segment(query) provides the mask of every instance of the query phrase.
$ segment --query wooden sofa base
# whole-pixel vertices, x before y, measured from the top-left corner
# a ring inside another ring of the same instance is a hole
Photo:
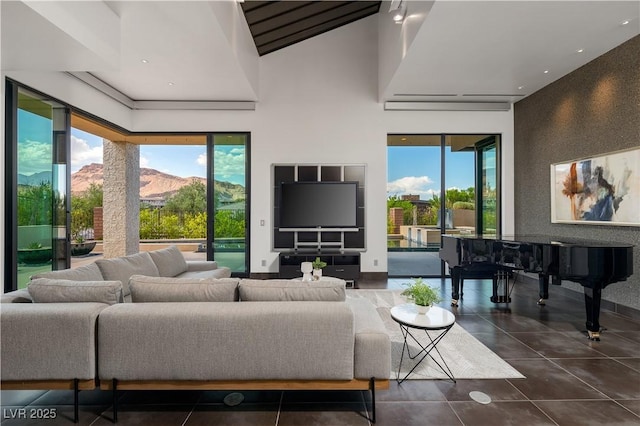
[[[127,381],[113,380],[100,382],[100,389],[113,391],[113,422],[117,424],[118,390],[125,390],[369,390],[371,394],[371,422],[376,423],[375,404],[375,390],[389,389],[390,379],[377,380],[373,377],[368,380],[361,379],[343,380],[268,380],[246,381],[185,381],[159,380],[139,381],[133,380]]]
[[[74,390],[75,388],[74,380],[34,380],[32,381],[2,381],[0,384],[3,390]],[[78,390],[92,390],[96,388],[96,382],[93,378],[88,380],[78,380]]]
[[[144,381],[131,381],[117,380],[117,390],[370,390],[370,380],[358,379],[341,381],[337,380],[268,380],[246,381],[179,381],[175,380],[161,381],[148,380]],[[375,389],[382,390],[389,389],[390,380],[375,379]],[[100,390],[113,390],[113,381],[100,381]]]

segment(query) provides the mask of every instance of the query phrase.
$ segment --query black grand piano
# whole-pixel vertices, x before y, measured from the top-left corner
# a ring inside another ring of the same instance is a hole
[[[516,270],[537,273],[539,278],[539,304],[545,304],[548,294],[550,277],[553,284],[560,284],[561,279],[580,283],[584,288],[588,335],[591,340],[599,340],[600,331],[599,316],[602,289],[612,283],[625,280],[633,274],[633,245],[571,239],[562,237],[530,236],[497,237],[493,236],[461,236],[443,235],[439,257],[449,265],[452,281],[452,305],[457,306],[464,278],[493,278],[493,293],[491,300],[497,303],[509,303],[508,277]]]

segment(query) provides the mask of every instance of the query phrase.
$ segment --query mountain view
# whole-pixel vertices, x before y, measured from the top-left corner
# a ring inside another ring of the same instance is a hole
[[[176,192],[181,188],[191,183],[195,180],[206,184],[206,179],[201,177],[189,177],[185,178],[164,173],[154,169],[146,168],[140,168],[140,198],[146,198],[165,199]],[[72,194],[77,194],[86,191],[92,183],[103,185],[103,165],[98,163],[93,163],[83,167],[71,175],[71,184]],[[214,184],[216,190],[222,198],[229,200],[234,200],[243,199],[245,190],[243,186],[215,180]]]

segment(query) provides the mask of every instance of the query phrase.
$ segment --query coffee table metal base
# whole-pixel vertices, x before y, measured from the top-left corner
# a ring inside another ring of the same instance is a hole
[[[399,324],[404,340],[397,376],[398,383],[404,382],[427,357],[431,358],[447,377],[456,383],[453,374],[438,349],[438,344],[455,324],[455,317],[451,312],[439,307],[431,307],[424,315],[418,312],[416,305],[409,303],[393,307],[390,312],[392,319]],[[418,358],[417,362],[402,379],[400,375],[405,354],[412,360]],[[429,341],[421,341],[415,336],[423,330]],[[421,348],[412,355],[411,350],[413,341]],[[438,360],[433,354],[433,350],[437,354]]]
[[[438,332],[439,334],[433,339],[429,333],[429,330],[424,329],[423,331],[429,340],[428,344],[424,345],[414,336],[408,326],[399,324],[404,340],[403,348],[397,374],[397,381],[399,384],[405,381],[409,376],[423,361],[428,355],[448,377],[455,383],[456,381],[449,367],[437,348],[437,345],[451,328],[453,324]],[[409,358],[413,360],[414,359],[421,355],[422,356],[408,373],[400,380],[400,373],[405,353],[405,349]],[[411,352],[411,348],[407,341],[409,337],[421,348],[419,351],[412,355]],[[441,361],[441,364],[431,353],[434,349]]]

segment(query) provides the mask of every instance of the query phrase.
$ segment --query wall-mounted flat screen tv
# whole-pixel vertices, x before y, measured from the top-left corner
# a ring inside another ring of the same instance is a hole
[[[312,229],[323,228],[356,228],[357,198],[357,182],[290,182],[281,184],[279,210],[280,228]]]

